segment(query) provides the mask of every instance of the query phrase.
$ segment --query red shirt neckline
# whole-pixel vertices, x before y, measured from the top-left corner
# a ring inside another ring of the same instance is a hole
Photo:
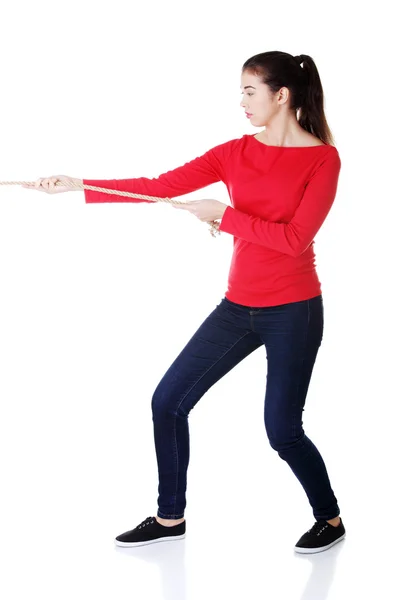
[[[255,134],[245,134],[247,138],[248,137],[252,138],[256,142],[268,148],[287,149],[304,149],[315,148],[326,147],[330,147],[330,144],[323,144],[312,146],[303,146],[299,147],[295,146],[280,146],[268,145],[255,138]]]

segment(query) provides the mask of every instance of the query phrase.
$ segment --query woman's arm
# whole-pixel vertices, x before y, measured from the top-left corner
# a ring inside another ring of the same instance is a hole
[[[138,178],[104,180],[82,179],[84,184],[130,192],[136,194],[166,198],[172,198],[186,194],[225,179],[225,165],[231,151],[232,141],[228,141],[213,148],[202,155],[172,170],[166,172],[155,178],[142,177]],[[110,194],[85,189],[85,203],[110,202],[144,202],[153,203],[153,201]]]

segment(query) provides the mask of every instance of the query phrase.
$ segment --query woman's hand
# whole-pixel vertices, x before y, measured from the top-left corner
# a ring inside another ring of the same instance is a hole
[[[76,191],[80,189],[76,187],[70,187],[67,185],[55,185],[57,181],[63,182],[64,181],[77,182],[82,183],[83,179],[73,178],[68,176],[62,175],[58,175],[47,178],[39,178],[35,183],[31,185],[27,184],[22,184],[22,187],[28,189],[36,189],[36,190],[52,194],[65,192],[70,191]]]
[[[175,208],[182,209],[190,212],[200,220],[206,222],[222,219],[224,213],[228,205],[225,204],[216,200],[208,199],[198,200],[192,201],[186,204],[178,204],[170,203]]]

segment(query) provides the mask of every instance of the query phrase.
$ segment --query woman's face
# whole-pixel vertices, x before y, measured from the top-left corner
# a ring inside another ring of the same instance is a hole
[[[241,77],[241,88],[243,96],[240,106],[244,108],[245,112],[251,115],[250,119],[251,124],[257,127],[268,125],[278,111],[280,107],[287,99],[287,88],[282,88],[276,94],[272,94],[268,86],[262,82],[258,76],[244,72]]]

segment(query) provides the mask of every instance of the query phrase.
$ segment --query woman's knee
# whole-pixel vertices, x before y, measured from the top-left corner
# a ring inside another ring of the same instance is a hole
[[[170,391],[167,386],[159,384],[155,390],[152,396],[151,403],[151,408],[153,416],[161,416],[167,413],[171,410],[172,402],[172,395]]]
[[[151,407],[153,418],[162,418],[170,416],[176,417],[177,416],[187,416],[184,409],[183,402],[181,402],[182,395],[177,388],[169,384],[160,382],[153,394],[151,402]]]
[[[271,421],[266,421],[265,426],[268,440],[271,447],[278,452],[283,451],[299,444],[304,436],[304,431],[300,422],[294,427],[292,422],[281,423],[279,427],[274,423],[269,422]]]

